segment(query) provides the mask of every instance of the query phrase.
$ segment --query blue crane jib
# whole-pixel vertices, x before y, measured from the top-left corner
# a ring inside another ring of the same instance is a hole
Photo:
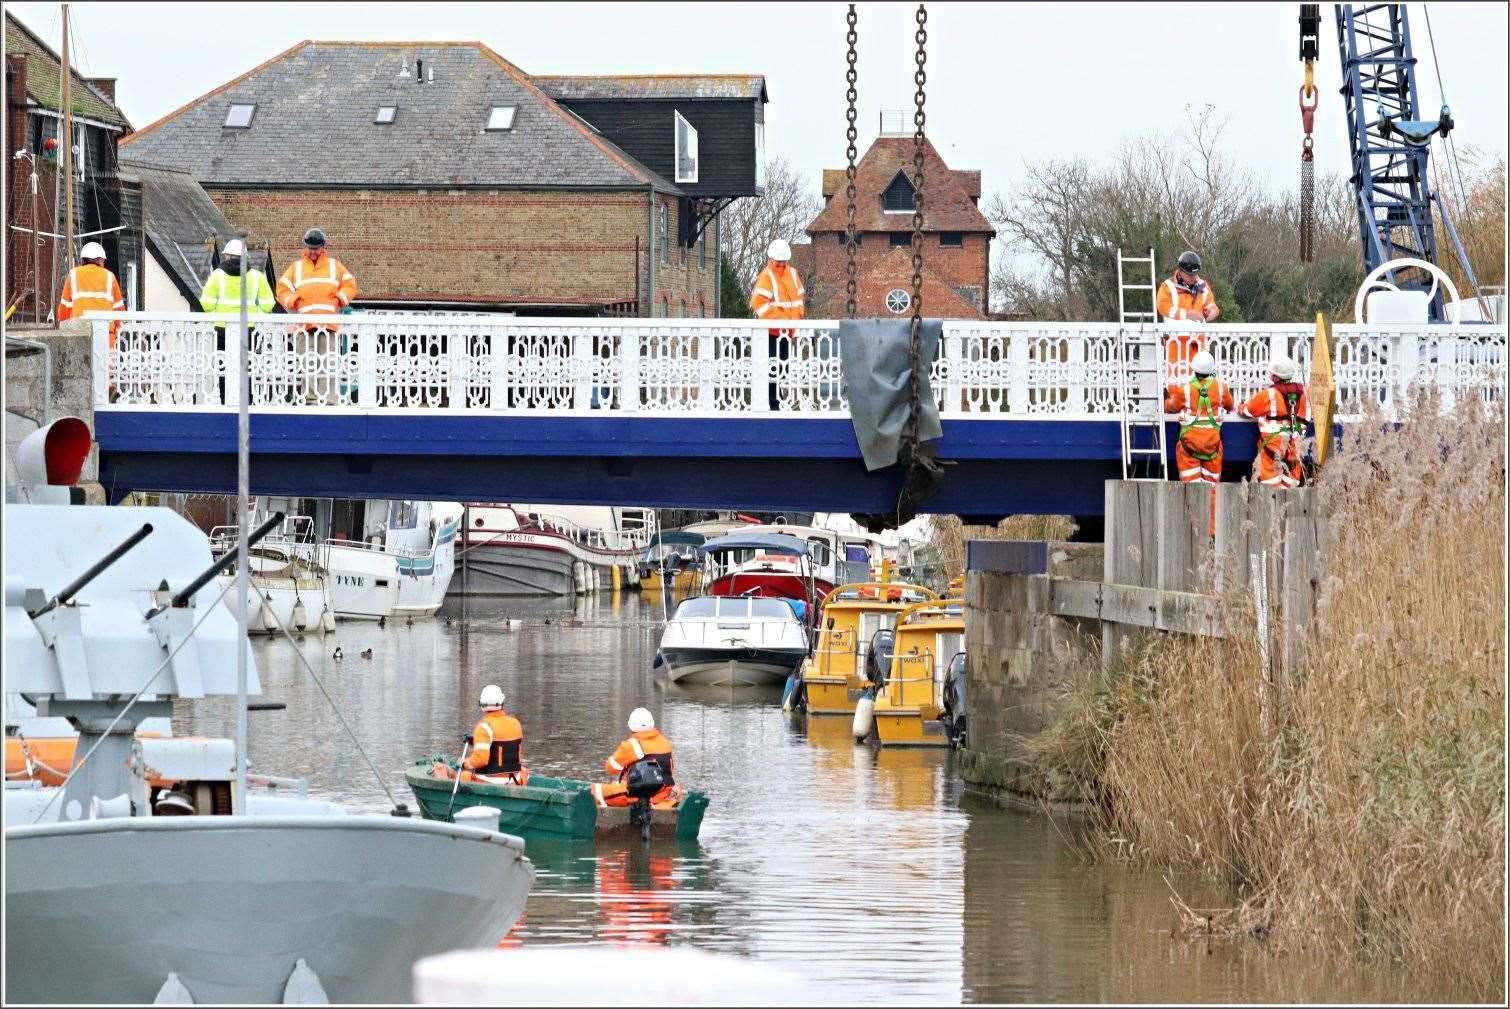
[[[1437,120],[1423,120],[1420,116],[1409,22],[1405,4],[1337,4],[1336,13],[1353,174],[1363,256],[1367,272],[1393,259],[1408,257],[1438,263],[1433,209],[1437,210],[1451,233],[1451,218],[1431,187],[1428,170],[1429,142],[1433,136],[1445,136],[1454,125],[1445,105]],[[1403,289],[1427,289],[1430,276],[1400,276],[1394,280]],[[1433,322],[1444,319],[1440,291],[1430,305]]]

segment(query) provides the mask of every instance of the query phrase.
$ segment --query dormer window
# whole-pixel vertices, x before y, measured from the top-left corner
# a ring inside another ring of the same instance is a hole
[[[256,106],[252,104],[233,103],[230,107],[223,125],[226,128],[248,128],[252,121]]]
[[[396,106],[387,105],[378,107],[374,120],[374,124],[393,124],[396,114]]]
[[[915,209],[915,189],[904,173],[899,171],[882,195],[883,211],[887,213],[912,213]]]
[[[515,117],[516,106],[509,105],[507,106],[492,106],[489,119],[486,127],[487,131],[507,131],[512,129]]]
[[[698,179],[698,132],[679,112],[674,112],[675,144],[675,182],[680,183],[696,183]]]

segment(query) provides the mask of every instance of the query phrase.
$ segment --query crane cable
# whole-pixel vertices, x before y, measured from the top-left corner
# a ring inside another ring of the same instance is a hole
[[[857,236],[856,232],[857,194],[856,178],[857,170],[857,17],[856,4],[849,3],[847,18],[847,88],[846,135],[847,139],[846,234],[845,239],[847,263],[846,298],[846,318],[855,319],[857,311]]]
[[[1455,141],[1450,134],[1442,138],[1444,148],[1447,152],[1450,166],[1448,174],[1449,183],[1455,183],[1461,217],[1466,221],[1469,215],[1467,190],[1463,179],[1460,161]],[[1476,274],[1467,260],[1467,250],[1460,248],[1460,243],[1453,241],[1454,252],[1459,258],[1467,279],[1472,286],[1484,318],[1489,318],[1489,307],[1486,299],[1478,284]],[[1434,69],[1437,80],[1441,104],[1445,108],[1449,106],[1442,77],[1430,16],[1429,5],[1422,5],[1432,52]]]

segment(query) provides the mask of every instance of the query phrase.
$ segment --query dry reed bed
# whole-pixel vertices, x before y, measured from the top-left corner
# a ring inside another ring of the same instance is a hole
[[[1316,484],[1333,536],[1308,668],[1292,682],[1275,685],[1272,717],[1261,711],[1259,660],[1251,595],[1228,606],[1234,634],[1224,642],[1167,636],[1153,641],[1109,684],[1090,686],[1063,723],[1039,742],[1041,761],[1089,780],[1102,801],[1102,852],[1219,877],[1234,883],[1241,905],[1222,912],[1183,911],[1189,927],[1261,936],[1279,947],[1380,955],[1430,975],[1445,998],[1504,1000],[1505,761],[1505,440],[1503,418],[1468,407],[1447,418],[1423,397],[1402,429],[1372,421],[1357,425]]]

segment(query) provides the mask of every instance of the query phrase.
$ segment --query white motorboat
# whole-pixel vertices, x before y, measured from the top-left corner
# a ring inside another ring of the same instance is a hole
[[[460,523],[461,506],[442,502],[392,501],[380,530],[364,541],[333,539],[326,542],[331,604],[337,618],[374,620],[395,615],[432,616],[444,601],[455,567],[455,546]]]
[[[328,547],[315,539],[313,518],[293,514],[284,519],[281,527],[266,537],[251,551],[249,569],[252,592],[249,596],[246,623],[250,633],[278,634],[280,625],[292,631],[323,633],[334,630],[334,615],[329,594]],[[211,530],[211,546],[218,557],[236,549],[236,527],[218,526]],[[222,586],[234,583],[236,575],[234,567],[220,576]],[[227,595],[227,606],[235,605]]]
[[[659,659],[666,667],[670,681],[678,683],[719,686],[781,685],[800,667],[808,652],[806,630],[796,612],[797,601],[777,598],[702,596],[682,601],[667,624],[659,647]]]
[[[418,819],[397,805],[392,815],[349,815],[337,804],[307,797],[301,782],[245,774],[244,750],[227,740],[136,737],[145,721],[170,716],[174,700],[259,692],[257,674],[244,629],[220,599],[229,594],[215,575],[234,558],[213,562],[208,538],[169,509],[80,506],[34,502],[68,500],[68,488],[46,486],[47,473],[79,470],[41,464],[41,447],[62,424],[59,446],[90,447],[83,422],[67,417],[34,434],[18,453],[21,493],[7,485],[8,506],[4,531],[6,688],[36,702],[35,718],[65,718],[77,737],[67,778],[59,788],[34,780],[6,781],[5,797],[5,1000],[37,1003],[268,1002],[397,1002],[407,996],[412,965],[422,957],[457,948],[494,945],[518,919],[535,874],[519,839],[488,829]]]

